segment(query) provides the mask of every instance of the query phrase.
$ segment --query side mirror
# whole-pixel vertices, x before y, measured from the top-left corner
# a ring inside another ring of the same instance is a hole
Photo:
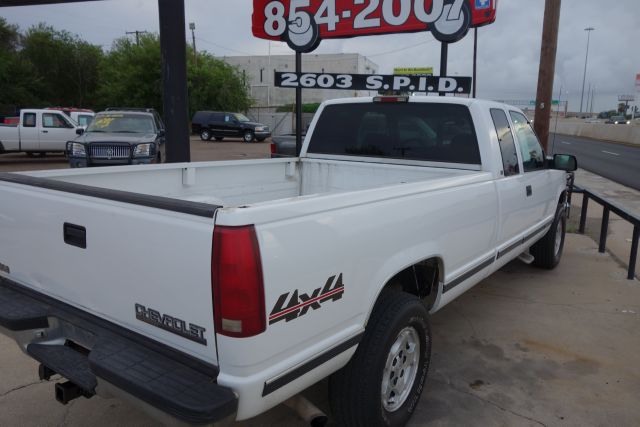
[[[165,130],[163,129],[164,130],[159,130],[158,135],[158,137],[164,137],[165,135]]]
[[[76,128],[76,131],[75,131],[77,135],[83,135],[85,131],[85,129],[81,127],[80,128]]]
[[[561,170],[568,172],[574,172],[577,168],[577,160],[575,156],[566,154],[554,154],[553,160],[552,169]]]

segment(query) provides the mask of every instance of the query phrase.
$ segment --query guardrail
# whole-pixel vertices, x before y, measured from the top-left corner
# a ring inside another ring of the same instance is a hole
[[[586,225],[586,219],[589,199],[603,206],[603,212],[599,240],[599,253],[605,253],[606,245],[610,211],[614,213],[623,219],[631,223],[634,227],[632,235],[631,247],[628,268],[627,280],[634,280],[636,267],[636,262],[640,237],[640,216],[630,212],[624,207],[607,199],[591,190],[585,189],[570,185],[569,196],[568,201],[571,202],[571,197],[572,193],[578,193],[583,195],[580,219],[579,233],[584,234]]]

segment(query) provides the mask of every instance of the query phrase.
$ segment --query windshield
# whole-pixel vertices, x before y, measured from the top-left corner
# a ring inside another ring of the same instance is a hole
[[[622,116],[614,116],[610,118],[613,120],[616,121],[625,121],[625,118]]]
[[[467,107],[462,105],[433,103],[372,103],[338,104],[326,106],[318,120],[309,145],[308,152],[312,153],[348,156],[367,156],[398,159],[419,160],[452,163],[481,164],[479,148],[471,116]]]
[[[86,132],[120,133],[151,133],[155,132],[155,129],[152,117],[146,115],[134,114],[122,114],[117,113],[113,114],[98,114],[88,127]]]
[[[234,116],[239,122],[250,122],[250,119],[243,115],[244,114],[235,113]]]

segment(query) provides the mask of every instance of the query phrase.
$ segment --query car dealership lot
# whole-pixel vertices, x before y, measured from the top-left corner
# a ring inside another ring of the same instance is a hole
[[[264,158],[270,157],[270,139],[264,142],[243,143],[241,139],[226,139],[220,142],[216,141],[202,142],[199,137],[191,137],[191,155],[192,161],[233,160]],[[4,154],[0,155],[0,172],[8,172],[32,170],[58,169],[70,167],[68,161],[61,153],[48,154],[44,157],[30,157],[22,153],[16,154]]]

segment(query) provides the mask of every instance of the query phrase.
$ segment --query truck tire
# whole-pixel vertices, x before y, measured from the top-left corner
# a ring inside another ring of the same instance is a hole
[[[254,134],[252,131],[248,130],[244,132],[243,137],[243,141],[247,143],[249,143],[253,141],[254,139]]]
[[[423,389],[427,374],[431,355],[431,337],[427,309],[420,299],[412,295],[394,290],[384,290],[374,308],[366,328],[365,334],[354,355],[346,366],[332,375],[329,383],[330,401],[335,424],[342,426],[376,427],[381,426],[403,426],[410,418],[418,402]]]
[[[200,137],[202,141],[208,141],[210,140],[212,136],[210,131],[207,129],[203,129],[200,134]]]
[[[566,229],[566,216],[563,208],[559,207],[553,222],[548,232],[537,242],[530,248],[530,253],[534,258],[533,265],[546,269],[554,269],[560,262],[564,244]]]

